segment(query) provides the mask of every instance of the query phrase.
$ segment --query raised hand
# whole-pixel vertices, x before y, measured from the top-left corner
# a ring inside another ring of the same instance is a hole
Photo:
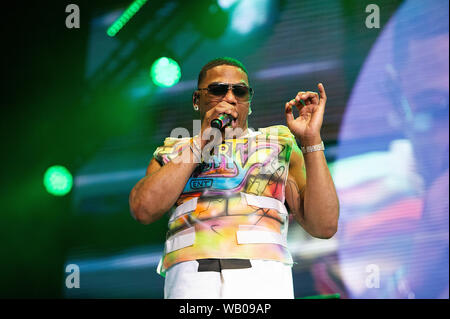
[[[318,93],[309,91],[305,92],[301,90],[294,99],[286,103],[285,110],[287,125],[290,130],[295,137],[300,140],[303,146],[313,145],[321,143],[320,131],[322,126],[326,102],[327,98],[323,84],[319,82],[318,87],[320,98]],[[294,105],[299,111],[299,116],[295,119],[293,112]]]

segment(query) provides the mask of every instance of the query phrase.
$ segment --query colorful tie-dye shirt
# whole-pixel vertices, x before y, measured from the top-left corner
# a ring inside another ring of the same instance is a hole
[[[288,214],[284,205],[285,197],[285,184],[288,176],[290,156],[296,140],[287,127],[279,125],[260,129],[237,139],[227,139],[219,146],[209,162],[200,164],[188,180],[171,213],[168,228],[165,252],[158,271],[163,274],[171,266],[180,262],[205,258],[231,258],[275,260],[292,265],[292,258],[286,246],[286,239],[288,223]],[[156,149],[154,157],[161,165],[165,165],[179,154],[180,150],[191,145],[193,138],[167,138],[162,146]]]

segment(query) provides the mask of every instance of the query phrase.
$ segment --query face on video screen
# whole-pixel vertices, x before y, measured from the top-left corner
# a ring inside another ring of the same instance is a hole
[[[448,296],[448,140],[449,76],[448,1],[439,1],[432,7],[421,1],[406,1],[392,17],[378,38],[361,71],[349,101],[340,134],[339,154],[335,174],[341,205],[339,261],[350,296],[358,298],[438,298]],[[350,180],[348,176],[357,176]]]

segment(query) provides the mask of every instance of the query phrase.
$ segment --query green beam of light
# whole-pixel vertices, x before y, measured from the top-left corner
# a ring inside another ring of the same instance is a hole
[[[108,28],[107,33],[110,37],[114,37],[123,27],[139,10],[148,0],[135,0],[113,24]]]
[[[43,182],[46,189],[50,194],[57,196],[63,196],[70,192],[73,184],[73,179],[71,173],[63,166],[56,165],[48,168],[45,172]]]

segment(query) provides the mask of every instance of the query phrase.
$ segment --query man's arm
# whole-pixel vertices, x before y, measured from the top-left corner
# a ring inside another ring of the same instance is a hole
[[[297,146],[292,153],[289,173],[288,186],[289,198],[288,202],[297,220],[312,236],[322,238],[331,238],[337,230],[339,211],[339,203],[333,181],[330,174],[323,151],[318,151],[307,153],[303,157]],[[319,145],[322,141],[320,132],[323,120],[327,98],[323,84],[319,82],[318,87],[321,96],[315,92],[308,91],[306,92],[300,91],[295,98],[285,104],[285,111],[287,124],[292,134],[305,146]],[[299,116],[295,118],[293,111],[294,106],[299,110]],[[304,164],[305,170],[301,169]]]
[[[295,148],[291,156],[291,161],[288,178],[286,186],[286,200],[289,206],[291,212],[298,223],[312,236],[319,238],[326,239],[330,238],[335,234],[337,230],[339,211],[339,203],[335,188],[326,161],[323,151],[308,153],[303,157],[299,149]]]
[[[188,146],[183,151],[179,156],[162,167],[155,159],[152,159],[147,169],[146,176],[139,181],[133,188],[129,197],[130,210],[133,217],[141,223],[147,225],[161,218],[175,203],[185,186],[187,181],[195,169],[197,165],[194,161],[192,151]]]
[[[197,166],[199,161],[199,157],[204,150],[206,144],[213,146],[213,143],[219,143],[222,141],[210,140],[210,135],[207,133],[210,127],[211,120],[215,118],[220,114],[227,113],[235,117],[239,117],[234,106],[224,101],[207,111],[205,115],[202,125],[200,137],[196,139],[198,147],[195,153],[200,152],[194,156],[190,147],[185,147],[181,154],[180,154],[162,167],[154,158],[147,168],[146,176],[137,183],[132,190],[129,197],[129,201],[131,213],[136,220],[144,224],[152,223],[162,217],[166,212],[170,210],[182,192],[189,178]]]

